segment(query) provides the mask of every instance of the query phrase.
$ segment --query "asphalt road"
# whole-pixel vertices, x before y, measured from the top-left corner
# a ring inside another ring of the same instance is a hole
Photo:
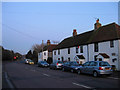
[[[21,61],[17,61],[19,62],[8,62],[3,65],[5,69],[5,72],[7,72],[7,76],[9,77],[10,82],[12,82],[13,86],[15,86],[17,88],[81,88],[94,89],[111,88],[119,88],[119,83],[120,78],[116,75],[100,77],[96,78],[90,75],[84,75],[86,74],[79,75],[75,73],[68,72],[64,72],[60,70],[52,70],[48,68],[44,68],[38,67],[35,65],[31,65],[25,64]],[[3,88],[6,86],[3,84],[4,87]],[[8,80],[7,81],[8,83]]]

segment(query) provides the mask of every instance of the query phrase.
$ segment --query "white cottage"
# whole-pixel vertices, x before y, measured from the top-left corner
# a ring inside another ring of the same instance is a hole
[[[43,51],[42,49],[38,54],[38,62],[41,61],[45,61],[50,60],[47,62],[51,63],[53,58],[53,54],[52,50],[58,45],[56,44],[51,44],[50,40],[47,40],[47,45],[43,47]]]
[[[93,30],[80,34],[77,35],[77,32],[75,28],[73,31],[73,36],[71,37],[66,38],[58,44],[58,45],[53,51],[53,60],[69,61],[73,61],[75,60],[79,62],[81,64],[87,61],[94,61],[98,60],[107,61],[112,65],[115,65],[118,71],[119,69],[120,71],[120,26],[115,23],[113,23],[106,25],[102,26],[99,22],[99,18],[94,25],[94,30]]]

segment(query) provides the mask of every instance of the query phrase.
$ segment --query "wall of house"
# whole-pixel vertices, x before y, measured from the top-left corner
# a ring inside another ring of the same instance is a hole
[[[118,68],[120,72],[120,40],[118,40]]]
[[[42,60],[42,52],[41,52],[39,53],[38,54],[38,62]]]
[[[94,52],[94,44],[90,44],[89,47],[89,61],[93,61],[94,60],[94,56],[99,54],[100,53],[106,53],[110,58],[110,64],[112,65],[116,65],[117,70],[118,68],[118,40],[114,40],[114,47],[111,48],[110,45],[110,41],[102,42],[98,43],[99,49],[99,51],[98,52]],[[116,61],[114,62],[113,63],[113,59],[115,59],[116,57]],[[114,56],[113,54],[114,52]]]
[[[98,43],[99,49],[99,51],[97,52],[94,51],[94,44],[89,44],[87,48],[87,45],[84,45],[83,48],[83,53],[80,53],[80,47],[77,54],[76,51],[76,47],[71,47],[70,50],[70,54],[68,54],[68,48],[62,49],[60,49],[60,55],[58,55],[58,50],[54,50],[53,53],[53,60],[58,60],[59,57],[61,61],[61,57],[65,58],[64,59],[64,60],[68,60],[69,56],[70,58],[71,59],[69,60],[74,61],[74,57],[77,55],[83,55],[85,57],[85,61],[94,61],[95,59],[95,55],[98,55],[100,53],[106,53],[110,58],[110,62],[108,62],[112,65],[115,65],[118,71],[119,69],[120,71],[120,66],[119,68],[120,64],[120,40],[114,40],[114,47],[111,48],[110,45],[110,41],[102,42]],[[54,55],[54,51],[56,51],[56,55]],[[115,59],[117,60],[113,62],[113,59]]]
[[[53,56],[52,52],[48,52],[48,57],[53,57]]]
[[[43,60],[47,60],[48,56],[48,50],[44,51],[43,52]],[[45,54],[44,55],[44,53],[45,53]]]
[[[87,45],[84,45],[83,48],[83,53],[80,53],[80,48],[79,46],[78,53],[76,53],[76,47],[71,47],[70,50],[70,54],[68,54],[68,48],[62,49],[60,49],[60,55],[58,55],[58,50],[54,50],[53,53],[53,60],[58,60],[59,57],[61,61],[63,56],[64,60],[64,61],[68,61],[68,58],[70,58],[70,61],[74,61],[76,59],[74,59],[76,55],[83,55],[85,57],[85,61],[88,61],[87,55],[88,57],[87,50]],[[54,51],[56,51],[56,55],[54,55]]]
[[[38,54],[38,61],[45,60],[47,60],[48,56],[48,50],[41,52]],[[45,52],[46,54],[47,55],[44,54]]]

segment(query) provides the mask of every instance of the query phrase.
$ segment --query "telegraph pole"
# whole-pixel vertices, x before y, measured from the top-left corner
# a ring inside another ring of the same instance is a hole
[[[43,60],[43,39],[42,41],[42,62]]]

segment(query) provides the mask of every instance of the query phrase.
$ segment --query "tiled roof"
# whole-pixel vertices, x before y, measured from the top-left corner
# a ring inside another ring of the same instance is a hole
[[[47,51],[51,52],[52,52],[52,50],[58,45],[54,44],[50,44],[52,45],[48,45],[44,46],[43,51],[49,50]]]
[[[84,59],[86,58],[82,55],[75,55],[80,59]]]
[[[102,56],[105,58],[110,58],[107,54],[103,53],[98,54]]]
[[[101,27],[96,30],[89,31],[81,34],[79,34],[73,37],[74,36],[70,37],[69,37],[65,39],[56,46],[56,48],[54,48],[54,50],[59,49],[67,48],[77,46],[89,44],[99,42],[108,41],[113,40],[120,39],[120,26],[114,23],[112,23]]]

